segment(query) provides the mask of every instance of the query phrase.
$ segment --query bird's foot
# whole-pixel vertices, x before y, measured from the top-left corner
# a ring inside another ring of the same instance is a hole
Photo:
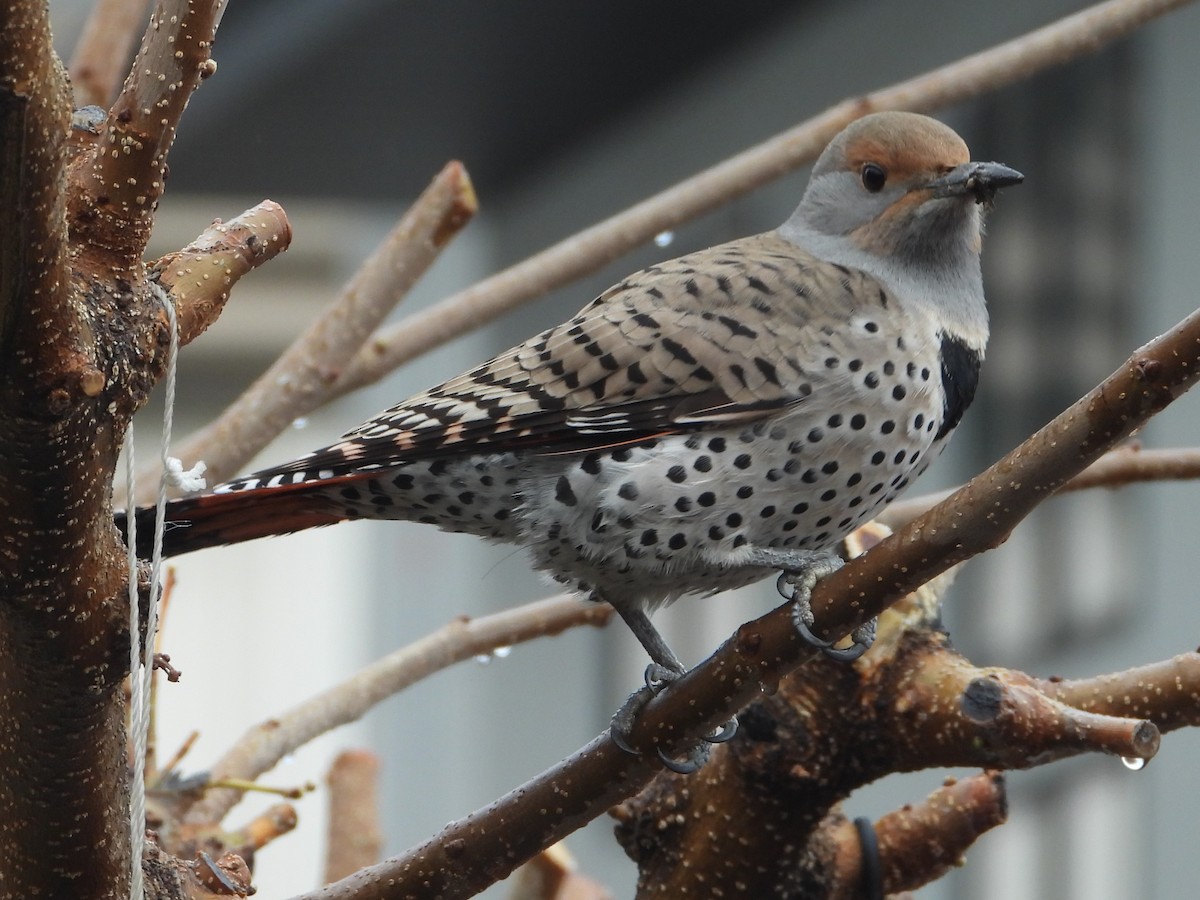
[[[653,662],[646,669],[644,686],[633,692],[612,717],[609,730],[611,738],[620,749],[633,755],[640,754],[629,742],[629,736],[638,716],[647,703],[683,674],[682,669],[676,670]],[[690,750],[684,760],[673,760],[659,749],[657,753],[664,766],[677,774],[692,774],[703,766],[709,757],[710,745],[727,742],[735,736],[738,726],[737,718],[733,717],[714,734],[706,736]]]
[[[811,593],[817,582],[842,568],[844,561],[834,553],[815,553],[793,554],[775,551],[769,554],[770,563],[784,569],[777,581],[777,589],[781,596],[793,603],[792,614],[793,626],[804,641],[832,659],[845,662],[856,660],[874,643],[877,622],[873,619],[856,628],[850,636],[853,643],[845,648],[836,648],[833,643],[817,637],[812,630],[815,621],[811,607]]]

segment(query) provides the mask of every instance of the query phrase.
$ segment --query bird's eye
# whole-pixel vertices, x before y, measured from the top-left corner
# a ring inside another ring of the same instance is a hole
[[[882,190],[886,184],[887,174],[883,167],[875,163],[865,163],[861,170],[861,177],[862,183],[868,192],[876,193]]]

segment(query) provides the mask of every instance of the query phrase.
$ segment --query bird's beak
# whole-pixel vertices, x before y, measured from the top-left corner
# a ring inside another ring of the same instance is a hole
[[[931,190],[934,197],[952,197],[972,195],[977,203],[987,203],[991,201],[998,190],[1004,187],[1021,183],[1025,178],[1020,172],[996,162],[968,162],[957,167],[943,176],[923,185],[923,189]]]

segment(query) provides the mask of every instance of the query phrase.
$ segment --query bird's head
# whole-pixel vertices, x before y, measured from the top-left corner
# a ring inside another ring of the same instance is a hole
[[[997,190],[1023,181],[1021,173],[995,162],[972,162],[965,142],[949,127],[926,116],[904,112],[884,112],[861,117],[838,134],[817,160],[801,204],[781,232],[803,244],[816,242],[822,250],[840,244],[850,251],[920,269],[960,264],[964,257],[978,257],[981,237],[980,205],[989,205]]]

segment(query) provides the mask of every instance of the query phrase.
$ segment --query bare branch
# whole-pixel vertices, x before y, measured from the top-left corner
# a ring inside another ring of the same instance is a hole
[[[540,637],[554,635],[578,625],[603,625],[612,613],[609,607],[565,597],[554,597],[478,619],[459,618],[419,641],[390,654],[340,684],[249,731],[212,767],[212,780],[252,779],[273,767],[279,760],[314,738],[338,726],[356,720],[376,704],[420,680],[455,663]],[[241,796],[241,791],[223,788],[211,790],[187,815],[188,823],[218,823]]]
[[[92,250],[106,250],[115,256],[119,266],[131,269],[138,265],[149,238],[155,208],[163,189],[163,171],[181,114],[201,79],[216,71],[209,55],[216,25],[218,0],[163,0],[151,17],[130,75],[108,118],[106,134],[75,161],[79,189],[71,198],[69,217],[76,237],[104,243]]]
[[[256,816],[236,831],[226,834],[223,838],[227,846],[231,846],[239,855],[248,857],[271,842],[295,829],[298,823],[298,817],[294,806],[289,803],[280,803],[272,806]]]
[[[217,482],[231,476],[248,460],[294,420],[329,400],[330,388],[373,331],[431,265],[448,242],[473,217],[477,204],[469,178],[461,163],[451,162],[441,171],[356,274],[325,313],[309,327],[276,362],[215,421],[176,447],[176,453],[189,465],[202,458]],[[139,485],[157,484],[158,469],[141,473]]]
[[[383,839],[379,816],[378,778],[379,758],[366,750],[349,750],[341,752],[331,766],[328,776],[329,811],[323,884],[338,880],[362,868],[377,863],[380,857]]]
[[[1137,446],[1125,446],[1110,451],[1059,489],[1058,494],[1100,487],[1115,488],[1139,482],[1167,480],[1191,480],[1200,478],[1200,450],[1188,448],[1155,450],[1144,450]],[[910,521],[950,496],[957,488],[923,495],[891,503],[876,520],[893,528]]]
[[[128,66],[130,51],[137,36],[139,24],[144,20],[150,5],[149,0],[98,0],[93,6],[78,42],[69,69],[76,108],[91,105],[107,107],[115,97]]]
[[[1151,720],[1164,732],[1200,724],[1200,653],[1193,652],[1177,656],[1172,659],[1111,674],[1082,679],[1038,682],[1040,688],[1050,696],[1080,709],[1104,715],[1129,715]]]
[[[645,242],[663,230],[673,228],[812,161],[833,136],[854,119],[873,111],[891,109],[926,111],[961,102],[1095,51],[1130,33],[1147,22],[1185,4],[1189,0],[1110,0],[994,47],[896,85],[839,104],[805,122],[563,240],[541,252],[386,329],[363,349],[335,386],[334,397],[373,382],[403,364],[547,292],[591,272]]]

